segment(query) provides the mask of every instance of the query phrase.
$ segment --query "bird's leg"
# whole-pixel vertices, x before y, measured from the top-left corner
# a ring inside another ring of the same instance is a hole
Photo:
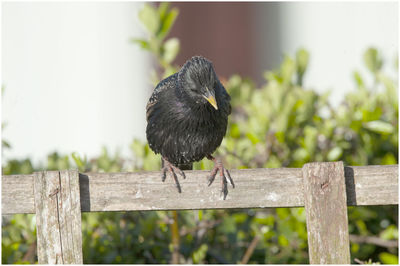
[[[234,182],[233,181],[228,170],[224,167],[221,160],[217,159],[210,155],[209,156],[208,154],[207,159],[211,160],[214,162],[214,166],[209,176],[208,177],[208,186],[210,186],[213,182],[218,171],[220,172],[221,182],[222,188],[221,193],[223,193],[223,195],[224,199],[225,199],[228,193],[227,182],[229,181],[233,188],[235,188]],[[225,174],[226,171],[226,176]]]
[[[184,179],[186,178],[184,172],[173,164],[168,161],[167,159],[163,158],[162,159],[162,182],[164,182],[166,178],[166,175],[167,171],[170,173],[174,180],[174,181],[179,193],[181,193],[181,190],[179,182],[177,177],[176,172],[180,174]]]

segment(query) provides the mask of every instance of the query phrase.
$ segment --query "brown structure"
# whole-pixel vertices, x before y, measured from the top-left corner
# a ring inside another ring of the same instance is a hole
[[[196,55],[203,55],[212,61],[220,78],[223,79],[229,78],[232,74],[239,74],[243,76],[249,76],[253,78],[258,78],[256,48],[256,30],[253,17],[256,7],[256,3],[234,3],[220,2],[210,3],[192,2],[188,3],[182,2],[171,4],[179,9],[179,15],[170,35],[179,38],[181,42],[181,50],[175,62],[181,66],[189,57]]]

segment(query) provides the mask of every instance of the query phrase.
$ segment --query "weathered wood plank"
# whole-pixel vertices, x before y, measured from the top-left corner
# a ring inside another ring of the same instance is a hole
[[[231,175],[235,182],[236,188],[229,187],[229,193],[225,201],[220,200],[220,184],[218,179],[208,188],[206,184],[206,177],[209,171],[185,171],[187,178],[184,180],[180,179],[182,193],[178,194],[171,178],[167,177],[165,183],[161,182],[160,172],[108,173],[88,173],[80,174],[80,191],[82,211],[110,211],[188,209],[237,208],[280,207],[289,207],[304,206],[301,168],[277,168],[269,169],[232,170]],[[398,204],[398,165],[386,165],[382,166],[363,166],[345,167],[347,199],[348,205],[389,205]],[[2,176],[2,214],[29,213],[35,213],[33,186],[34,180],[34,174],[29,175],[18,175]]]
[[[34,185],[35,193],[37,240],[38,256],[38,260],[39,264],[56,264],[62,262],[60,231],[58,219],[58,205],[59,175],[59,171],[55,172],[41,172],[35,173],[35,181]]]
[[[29,175],[14,175],[2,176],[2,214],[28,213],[35,213],[34,198],[34,175],[33,174]]]
[[[291,206],[301,206],[303,201],[302,197],[302,181],[298,169],[290,168],[283,168],[279,169],[249,169],[230,172],[237,188],[233,189],[229,184],[229,193],[226,200],[222,199],[220,191],[221,187],[219,178],[208,188],[206,180],[209,171],[195,171],[187,172],[185,180],[180,179],[182,193],[178,193],[172,179],[168,176],[165,182],[161,182],[160,172],[147,172],[144,180],[144,173],[122,173],[110,175],[105,179],[103,174],[93,173],[85,174],[89,180],[87,190],[90,195],[90,206],[86,205],[84,210],[99,211],[104,210],[108,211],[127,210],[168,210],[199,209],[238,208],[278,207]]]
[[[310,264],[350,264],[350,248],[348,226],[345,180],[343,162],[331,162],[329,163],[311,163],[303,165],[304,192],[308,239]]]
[[[79,189],[79,175],[77,171],[72,170],[70,171],[48,171],[35,173],[34,183],[35,193],[36,219],[38,251],[38,259],[40,264],[82,264],[82,252],[81,213]]]
[[[82,243],[81,212],[79,180],[79,174],[77,170],[65,170],[60,172],[60,185],[61,189],[60,194],[60,200],[58,203],[60,231],[63,256],[63,264],[83,264]]]
[[[398,169],[398,165],[393,165],[377,166],[372,166],[345,167],[346,185],[348,205],[379,205],[398,204],[398,180],[399,174]]]

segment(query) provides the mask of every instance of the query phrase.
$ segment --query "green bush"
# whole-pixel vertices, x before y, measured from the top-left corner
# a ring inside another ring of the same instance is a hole
[[[354,72],[355,89],[346,95],[341,104],[335,109],[328,102],[329,93],[321,94],[302,86],[310,56],[306,50],[300,49],[294,56],[286,55],[280,67],[273,71],[264,72],[265,84],[258,87],[249,79],[236,75],[229,78],[224,84],[232,98],[233,113],[230,117],[227,134],[217,153],[230,168],[283,167],[301,167],[305,163],[313,161],[342,161],[347,165],[396,164],[398,160],[398,120],[397,77],[391,78],[383,70],[384,61],[376,49],[370,48],[364,53],[364,61],[371,77],[363,77],[358,71]],[[236,263],[241,261],[251,241],[259,241],[248,263],[308,263],[307,238],[304,208],[277,208],[271,209],[179,211],[179,220],[182,262],[189,263]],[[82,219],[84,263],[170,263],[172,249],[170,227],[172,219],[167,211],[83,213]],[[29,159],[21,160],[9,160],[2,166],[3,174],[29,173],[39,169],[62,169],[78,167],[80,171],[97,171],[110,172],[160,169],[160,157],[152,152],[146,143],[134,139],[131,145],[132,158],[121,158],[118,154],[110,155],[105,148],[100,156],[92,159],[82,158],[76,153],[69,156],[56,153],[51,154],[45,167],[33,166]],[[162,3],[157,9],[146,3],[139,16],[150,36],[146,39],[132,40],[154,55],[160,67],[158,72],[153,70],[151,77],[153,85],[179,68],[171,64],[179,51],[179,41],[175,38],[165,39],[178,14],[178,10],[169,8],[168,4]],[[28,251],[35,245],[35,215],[14,215],[3,218],[2,237],[2,263],[17,263],[34,262],[38,259]],[[349,207],[348,211],[350,235],[377,236],[383,241],[398,240],[397,218],[397,206],[375,206],[371,207]],[[398,263],[397,249],[362,243],[351,243],[352,263],[355,258],[367,262]],[[194,169],[209,169],[213,166],[207,159],[194,164]],[[366,81],[372,77],[372,84]]]

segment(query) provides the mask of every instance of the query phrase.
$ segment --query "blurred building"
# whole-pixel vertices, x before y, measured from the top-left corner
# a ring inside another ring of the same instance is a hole
[[[177,2],[172,5],[179,9],[179,16],[171,34],[181,40],[181,51],[176,61],[180,66],[189,58],[195,55],[202,55],[212,60],[220,76],[227,78],[234,73],[239,73],[243,75],[256,77],[258,73],[257,42],[258,38],[257,25],[254,15],[258,5],[255,3],[249,3],[241,2],[233,3],[217,2],[213,3],[191,2]]]
[[[293,56],[299,47],[307,49],[311,54],[309,70],[306,75],[305,86],[320,90],[334,89],[331,100],[337,104],[344,92],[353,88],[352,75],[353,70],[363,68],[362,56],[365,50],[371,45],[379,49],[392,65],[398,54],[398,2],[379,2],[370,2],[266,2],[262,3],[256,2],[228,3],[224,2],[212,3],[185,3],[179,2],[172,4],[180,10],[180,14],[171,35],[178,37],[181,41],[182,48],[176,62],[181,64],[193,55],[201,54],[212,59],[218,73],[224,77],[228,77],[234,73],[250,77],[260,83],[264,82],[263,73],[279,66],[285,54]]]
[[[102,144],[112,151],[120,149],[123,155],[129,154],[128,147],[134,137],[145,139],[145,106],[152,89],[149,82],[150,56],[129,42],[130,38],[144,36],[144,31],[136,15],[144,3],[132,2],[64,2],[60,3],[42,2],[2,2],[2,84],[5,88],[2,103],[2,121],[7,124],[2,132],[3,138],[11,143],[12,149],[4,153],[4,158],[32,156],[36,161],[42,161],[49,152],[56,150],[65,153],[77,152],[91,157],[99,154]],[[172,5],[179,8],[180,14],[170,35],[180,38],[181,52],[175,62],[180,65],[193,55],[204,55],[212,60],[219,75],[226,78],[235,73],[250,77],[260,85],[263,81],[262,73],[278,66],[285,53],[292,55],[302,46],[311,52],[311,62],[304,81],[306,87],[322,91],[332,89],[332,103],[337,104],[345,93],[353,88],[352,73],[355,69],[365,70],[362,66],[362,54],[370,45],[378,48],[390,64],[394,64],[394,59],[398,54],[398,2],[358,2],[320,3],[316,2],[216,3],[185,3],[179,2]]]

